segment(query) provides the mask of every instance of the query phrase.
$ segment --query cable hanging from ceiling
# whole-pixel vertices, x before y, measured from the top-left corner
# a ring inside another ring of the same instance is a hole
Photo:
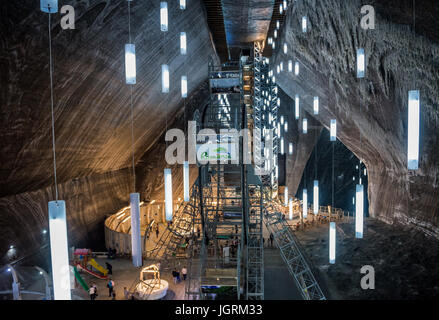
[[[136,82],[136,56],[135,45],[132,41],[131,34],[131,4],[132,0],[127,0],[128,14],[128,31],[129,43],[125,45],[125,60],[126,82],[130,88],[130,99],[131,131],[132,162],[133,190],[130,194],[130,206],[131,228],[131,238],[132,260],[134,266],[137,267],[141,266],[143,262],[142,255],[140,225],[140,194],[136,192],[135,158],[134,121],[133,90],[133,87]]]

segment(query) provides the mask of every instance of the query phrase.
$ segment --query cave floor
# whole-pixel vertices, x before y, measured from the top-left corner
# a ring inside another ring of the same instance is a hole
[[[355,220],[351,218],[345,221],[337,223],[336,244],[336,261],[334,265],[330,265],[328,260],[329,244],[329,229],[328,224],[320,225],[295,233],[319,272],[320,277],[329,291],[329,299],[430,299],[439,298],[439,241],[411,228],[399,225],[390,225],[375,219],[369,218],[365,219],[363,239],[355,239]],[[375,271],[375,289],[363,290],[360,285],[361,279],[366,275],[359,272],[363,265],[371,265]]]

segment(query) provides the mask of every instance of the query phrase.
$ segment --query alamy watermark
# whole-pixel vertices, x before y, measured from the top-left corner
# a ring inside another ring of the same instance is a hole
[[[275,158],[273,145],[274,143],[274,133],[272,129],[262,131],[258,128],[253,129],[252,132],[248,129],[243,129],[239,131],[236,129],[222,129],[217,132],[215,130],[206,128],[196,132],[196,121],[189,121],[187,138],[183,131],[179,129],[171,129],[166,132],[165,141],[172,142],[166,149],[165,156],[165,160],[169,165],[178,164],[183,164],[186,160],[186,143],[187,145],[187,161],[191,164],[223,163],[236,164],[255,164],[255,174],[260,175],[265,175],[270,173],[274,163],[273,159]],[[264,140],[264,149],[262,146],[262,133]],[[242,139],[242,150],[240,150],[240,139]]]

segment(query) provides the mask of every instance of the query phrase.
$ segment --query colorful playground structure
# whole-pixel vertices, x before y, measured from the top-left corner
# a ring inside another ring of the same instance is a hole
[[[91,275],[100,279],[108,279],[108,270],[97,263],[95,259],[93,258],[93,254],[91,249],[75,249],[73,257],[73,268],[75,277],[77,281],[81,286],[84,290],[88,291],[89,287],[81,276],[79,271],[83,271]]]

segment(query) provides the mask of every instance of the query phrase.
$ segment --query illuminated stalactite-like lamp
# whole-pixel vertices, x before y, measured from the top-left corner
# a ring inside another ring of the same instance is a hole
[[[180,3],[180,8],[181,10],[185,10],[186,8],[186,0],[181,0],[179,1]]]
[[[308,123],[307,118],[304,118],[303,121],[303,134],[307,134],[308,130]]]
[[[313,212],[314,214],[318,214],[319,210],[319,184],[318,180],[314,180],[313,193]]]
[[[315,96],[313,102],[313,111],[314,115],[318,115],[319,111],[319,97],[317,96]]]
[[[284,139],[285,138],[281,137],[280,146],[280,153],[283,154],[284,154]]]
[[[125,44],[125,63],[126,79],[126,83],[129,84],[136,84],[136,62],[135,45],[133,44]]]
[[[335,264],[336,250],[336,226],[335,222],[330,222],[329,239],[330,237],[329,250],[329,263],[331,264]]]
[[[57,13],[58,11],[58,0],[40,0],[40,10],[46,13]]]
[[[50,246],[51,252],[52,273],[54,297],[55,300],[71,300],[70,272],[68,250],[67,230],[66,219],[66,208],[64,200],[58,200],[48,202],[49,218]]]
[[[186,32],[180,32],[180,51],[181,55],[186,55],[187,53],[187,41]]]
[[[183,171],[184,189],[184,201],[187,202],[190,200],[189,193],[189,165],[188,161],[184,161],[183,166]]]
[[[283,50],[284,54],[287,54],[287,45],[285,42],[283,45]]]
[[[363,206],[364,198],[364,190],[363,185],[357,183],[356,188],[356,207],[355,220],[355,224],[356,238],[363,238],[363,218],[364,210]]]
[[[295,97],[295,116],[296,120],[299,119],[300,115],[300,99],[298,94],[296,94]]]
[[[293,65],[292,60],[289,60],[288,63],[288,72],[292,72],[293,70]]]
[[[289,155],[292,155],[293,153],[293,143],[290,142],[289,145]]]
[[[364,78],[365,76],[365,58],[364,49],[362,48],[358,49],[357,50],[357,78]]]
[[[140,197],[139,193],[130,193],[130,205],[131,227],[131,232],[132,254],[132,260],[134,267],[138,267],[142,266],[142,251],[141,242],[140,219]]]
[[[183,76],[185,75],[181,76],[181,96],[184,98],[188,97],[187,96],[188,91],[187,84],[187,76]]]
[[[307,189],[303,189],[302,201],[303,213],[302,212],[304,220],[306,217],[307,219],[308,207],[308,200]]]
[[[169,66],[165,64],[163,65],[162,66],[162,93],[168,93],[169,91]]]
[[[287,206],[288,206],[288,188],[289,187],[285,186],[284,193],[284,205]]]
[[[160,2],[160,25],[161,31],[166,32],[168,31],[168,7],[167,2]]]
[[[419,90],[414,90],[408,92],[408,142],[407,161],[409,170],[417,170],[419,167],[419,141],[420,119],[420,95]]]
[[[295,75],[298,76],[299,74],[300,69],[299,62],[296,61],[295,64]]]
[[[166,221],[172,221],[173,215],[173,204],[172,183],[172,174],[171,169],[167,168],[165,169],[164,170],[164,174],[165,194],[165,215]]]
[[[336,141],[337,135],[337,130],[336,119],[331,119],[330,126],[330,141]]]

